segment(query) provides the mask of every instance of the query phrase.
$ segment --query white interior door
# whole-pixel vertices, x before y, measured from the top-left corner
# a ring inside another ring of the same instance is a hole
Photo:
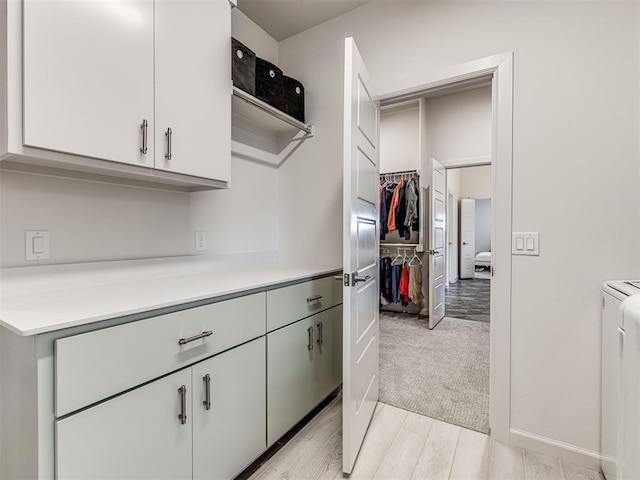
[[[379,219],[378,213],[379,143],[379,107],[368,73],[353,39],[348,37],[345,41],[344,123],[343,260],[344,277],[343,298],[343,472],[351,474],[377,402],[379,381],[378,318],[379,287],[378,283]]]
[[[474,278],[475,268],[475,199],[462,199],[460,209],[460,220],[461,224],[460,233],[460,238],[461,242],[460,249],[461,254],[460,275],[460,279],[470,279]]]
[[[429,188],[429,249],[430,257],[428,282],[429,280],[429,328],[434,328],[444,316],[445,312],[445,198],[446,192],[445,169],[439,162],[432,158],[427,173],[430,177]]]

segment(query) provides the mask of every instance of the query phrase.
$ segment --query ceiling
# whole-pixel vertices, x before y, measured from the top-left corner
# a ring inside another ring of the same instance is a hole
[[[250,18],[276,40],[280,41],[340,15],[371,1],[372,0],[238,0],[238,9]]]

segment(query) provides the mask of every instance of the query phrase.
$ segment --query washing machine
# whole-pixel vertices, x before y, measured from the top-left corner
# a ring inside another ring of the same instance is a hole
[[[625,432],[619,426],[623,420],[623,397],[625,393],[623,389],[623,348],[625,337],[625,328],[623,303],[635,296],[640,300],[640,281],[611,281],[604,284],[602,290],[602,330],[601,337],[602,341],[601,410],[601,468],[607,480],[612,480],[635,477],[621,476],[623,472],[624,445],[629,445],[632,439],[623,439]]]

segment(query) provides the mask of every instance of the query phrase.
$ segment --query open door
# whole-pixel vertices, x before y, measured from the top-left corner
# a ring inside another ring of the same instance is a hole
[[[446,192],[445,169],[439,162],[432,158],[429,162],[429,167],[426,173],[430,177],[429,186],[429,253],[430,257],[429,266],[429,328],[433,329],[445,315],[445,198]]]
[[[379,221],[378,206],[379,190],[379,106],[363,61],[352,38],[345,38],[344,125],[343,258],[344,281],[343,294],[343,472],[351,473],[378,400],[379,378],[379,313],[378,309],[379,299],[378,273],[379,269]]]
[[[460,209],[460,237],[461,241],[460,250],[461,254],[460,279],[473,279],[475,274],[475,199],[462,199]]]

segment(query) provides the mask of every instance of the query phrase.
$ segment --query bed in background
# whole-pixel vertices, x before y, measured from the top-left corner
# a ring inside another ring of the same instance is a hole
[[[491,265],[491,253],[490,251],[488,252],[480,252],[476,255],[475,260],[475,265],[476,269],[481,268],[489,268]]]

